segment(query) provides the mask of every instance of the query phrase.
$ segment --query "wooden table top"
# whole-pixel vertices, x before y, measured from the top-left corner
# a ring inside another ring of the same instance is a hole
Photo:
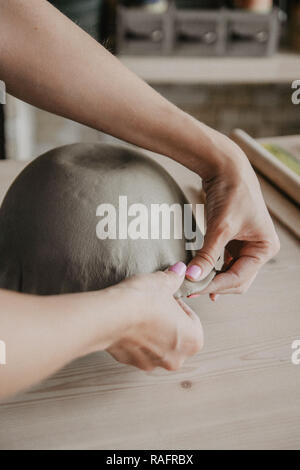
[[[170,372],[159,370],[147,373],[116,363],[107,353],[97,353],[74,362],[32,390],[0,405],[0,449],[254,449],[300,449],[300,366],[291,364],[292,342],[300,339],[300,258],[298,242],[290,233],[277,224],[282,247],[280,253],[264,267],[250,291],[242,296],[223,296],[215,305],[206,297],[190,300],[190,304],[200,316],[205,332],[205,346],[203,351],[188,361],[180,371]],[[0,200],[11,181],[24,165],[11,162],[0,162]],[[181,175],[184,188],[190,192],[197,190],[195,178],[180,166],[172,163],[174,171]]]

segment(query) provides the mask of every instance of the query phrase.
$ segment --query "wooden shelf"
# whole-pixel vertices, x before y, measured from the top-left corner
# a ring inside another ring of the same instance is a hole
[[[198,57],[192,57],[118,56],[122,63],[146,81],[152,84],[189,84],[214,83],[218,84],[235,83],[282,83],[291,82],[300,78],[300,54],[285,52],[281,52],[271,57]]]

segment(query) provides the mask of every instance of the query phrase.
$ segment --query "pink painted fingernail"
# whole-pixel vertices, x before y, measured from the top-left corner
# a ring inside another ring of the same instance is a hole
[[[193,280],[196,281],[200,279],[202,271],[200,267],[196,265],[192,265],[190,266],[189,266],[186,272],[186,276],[187,276]]]
[[[186,271],[186,265],[182,262],[177,262],[177,263],[170,267],[169,270],[170,271],[174,272],[180,277],[184,275]]]
[[[190,299],[191,298],[195,298],[200,297],[200,294],[193,294],[187,297]]]

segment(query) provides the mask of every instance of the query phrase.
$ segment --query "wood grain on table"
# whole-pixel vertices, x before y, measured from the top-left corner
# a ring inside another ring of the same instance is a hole
[[[0,405],[0,449],[254,449],[300,449],[300,366],[291,364],[292,341],[300,338],[300,255],[298,241],[281,226],[277,225],[282,247],[280,253],[264,267],[250,291],[242,296],[224,296],[215,304],[206,297],[190,300],[189,304],[197,311],[205,328],[205,349],[186,363],[182,370],[174,372],[160,370],[147,373],[117,363],[106,353],[93,354],[72,363],[39,386]],[[0,162],[0,194],[23,166]],[[183,178],[183,185],[190,188],[194,183],[187,174]]]

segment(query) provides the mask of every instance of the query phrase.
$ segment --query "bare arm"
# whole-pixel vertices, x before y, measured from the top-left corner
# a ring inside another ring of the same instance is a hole
[[[99,349],[104,349],[110,345],[110,329],[114,329],[114,334],[119,335],[119,321],[113,321],[112,303],[106,302],[106,295],[104,291],[96,297],[90,294],[88,298],[75,295],[52,297],[39,297],[0,290],[0,338],[6,346],[6,365],[0,365],[0,399],[26,388],[40,381],[60,368],[73,359],[86,354],[98,342]],[[106,322],[111,314],[111,322]],[[115,299],[115,308],[117,303]]]
[[[203,340],[201,323],[195,313],[184,304],[177,301],[172,297],[183,281],[186,267],[182,264],[175,266],[165,273],[161,272],[140,276],[124,281],[116,286],[96,292],[44,297],[33,296],[0,290],[0,340],[5,343],[7,352],[6,365],[0,365],[0,400],[38,383],[72,360],[92,352],[106,350],[120,362],[136,366],[145,370],[151,370],[158,366],[173,370],[181,366],[185,359],[201,349]],[[153,291],[160,291],[160,296],[153,296]]]
[[[69,118],[145,148],[165,154],[180,160],[194,144],[194,155],[190,155],[191,164],[193,156],[199,162],[199,153],[204,153],[209,143],[209,138],[205,138],[205,131],[201,143],[199,139],[200,125],[190,116],[182,112],[156,92],[127,68],[103,47],[45,0],[9,0],[0,4],[0,76],[7,84],[8,92],[32,104],[49,111]]]

